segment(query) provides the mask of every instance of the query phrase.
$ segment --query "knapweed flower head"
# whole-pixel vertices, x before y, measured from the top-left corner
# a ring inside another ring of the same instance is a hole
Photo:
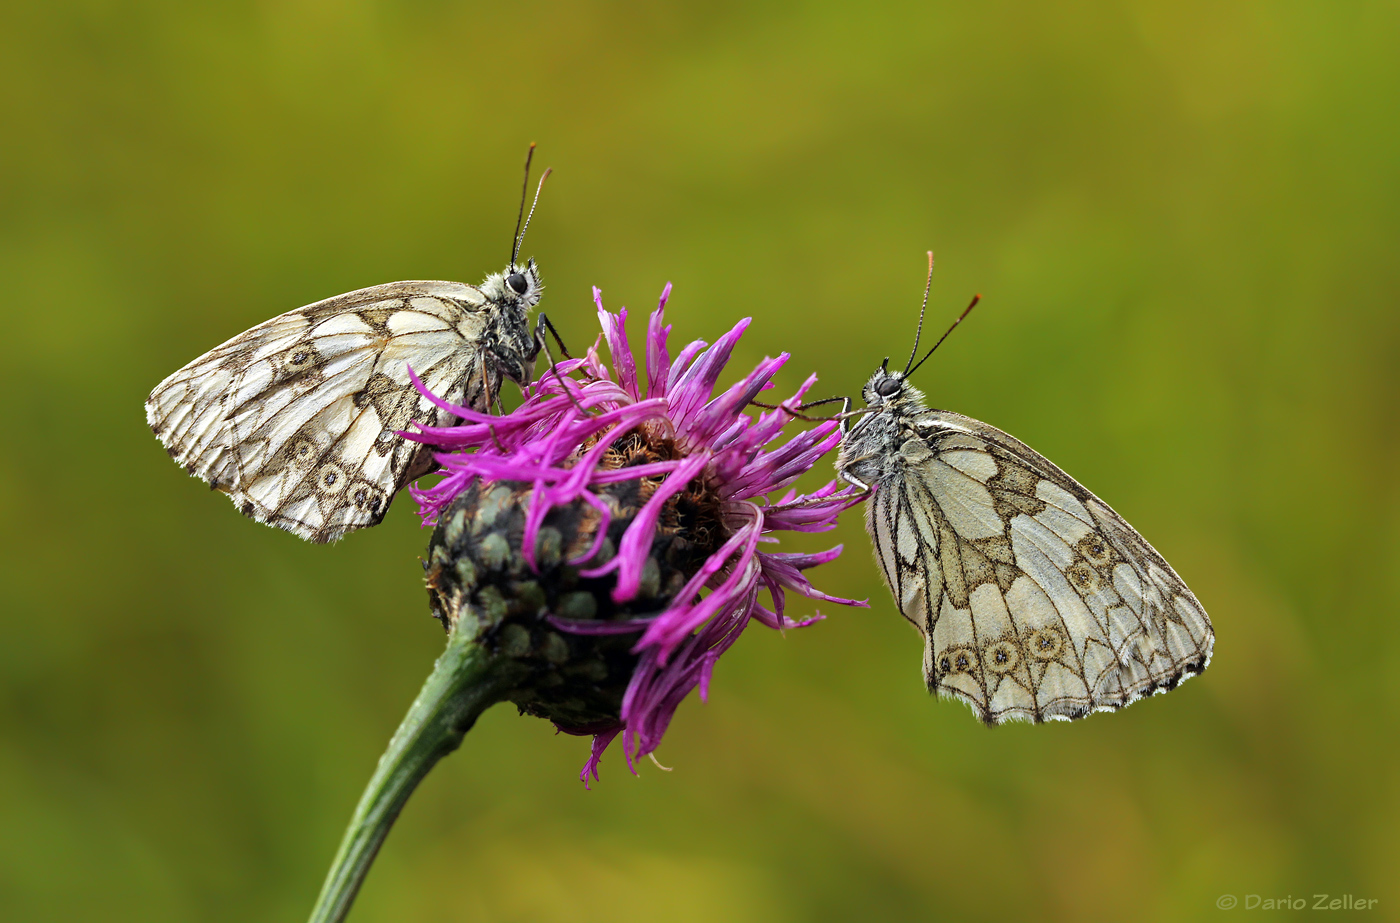
[[[828,420],[783,438],[814,375],[776,409],[752,413],[752,404],[789,357],[767,358],[739,381],[715,395],[719,378],[750,320],[743,320],[711,345],[695,340],[671,357],[663,312],[672,287],[668,284],[647,327],[644,369],[637,369],[626,332],[627,311],[608,312],[596,287],[594,297],[613,368],[601,362],[596,341],[585,357],[561,361],[528,387],[523,405],[505,416],[488,415],[427,396],[462,419],[461,425],[404,434],[438,447],[443,479],[428,489],[413,489],[426,524],[438,526],[428,564],[435,611],[452,628],[462,609],[496,614],[487,623],[521,615],[496,638],[497,645],[536,651],[553,672],[516,700],[522,709],[551,718],[561,730],[595,735],[582,779],[595,778],[602,751],[621,733],[628,766],[656,749],[679,703],[697,686],[705,699],[715,663],[753,620],[774,629],[803,627],[823,618],[819,613],[798,620],[786,616],[786,593],[847,605],[866,605],[821,593],[803,572],[840,555],[841,546],[813,554],[772,550],[776,531],[825,531],[861,496],[832,482],[804,496],[790,486],[840,441],[837,423]],[[619,650],[630,670],[612,705],[597,709],[597,695],[618,665]],[[580,642],[604,646],[589,659],[576,656]],[[483,589],[482,568],[499,575]]]

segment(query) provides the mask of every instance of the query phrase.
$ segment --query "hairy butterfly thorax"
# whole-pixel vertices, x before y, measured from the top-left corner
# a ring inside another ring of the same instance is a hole
[[[540,350],[546,320],[542,314],[538,325],[532,329],[527,314],[540,302],[543,286],[534,260],[530,259],[523,267],[513,263],[506,271],[489,275],[480,286],[481,293],[497,309],[490,313],[482,339],[482,347],[499,375],[521,385],[527,384],[533,375],[534,364]],[[468,402],[475,409],[487,410],[486,405]],[[493,400],[498,389],[493,389],[489,392]]]
[[[506,379],[523,386],[529,382],[548,322],[542,313],[532,330],[528,313],[539,303],[543,287],[534,259],[516,262],[527,224],[524,193],[508,268],[487,276],[479,287],[451,281],[404,281],[375,286],[320,301],[263,322],[204,354],[161,382],[146,400],[147,422],[176,462],[229,497],[243,514],[320,544],[381,521],[395,494],[414,479],[436,468],[433,448],[398,435],[414,425],[449,426],[458,418],[430,401],[413,383],[410,370],[430,394],[488,413]]]
[[[835,467],[844,480],[874,492],[866,507],[867,526],[882,572],[900,610],[925,638],[924,672],[930,690],[966,701],[983,721],[1077,719],[1094,711],[1114,710],[1147,695],[1171,689],[1208,666],[1214,643],[1213,627],[1201,604],[1161,555],[1115,511],[1063,471],[1018,440],[991,426],[953,412],[926,408],[923,395],[909,384],[918,339],[904,372],[878,368],[863,390],[864,409],[843,414],[843,437]]]

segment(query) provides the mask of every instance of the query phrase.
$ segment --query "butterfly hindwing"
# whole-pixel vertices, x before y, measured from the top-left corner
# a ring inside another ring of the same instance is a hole
[[[148,422],[176,461],[229,496],[245,514],[317,542],[333,541],[348,531],[380,522],[396,491],[432,466],[431,449],[394,435],[414,422],[429,426],[448,424],[453,418],[417,393],[407,376],[410,365],[430,391],[484,411],[500,386],[501,374],[495,363],[486,361],[483,344],[497,306],[478,288],[454,282],[399,282],[348,293],[279,316],[250,329],[188,364],[156,387],[147,402]]]

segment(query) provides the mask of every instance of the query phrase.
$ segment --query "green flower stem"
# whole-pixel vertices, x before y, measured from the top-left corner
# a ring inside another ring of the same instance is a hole
[[[525,669],[517,661],[494,655],[472,639],[476,631],[452,631],[445,649],[382,756],[347,829],[310,919],[311,923],[337,923],[345,918],[375,855],[413,790],[441,758],[456,749],[483,710],[502,700],[524,675]],[[472,629],[476,629],[475,619],[465,619]]]

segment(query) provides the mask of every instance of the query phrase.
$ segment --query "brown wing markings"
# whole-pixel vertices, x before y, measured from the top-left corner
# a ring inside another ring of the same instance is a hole
[[[396,444],[389,465],[393,478],[391,492],[387,495],[374,485],[352,477],[351,472],[357,463],[344,457],[340,449],[367,412],[374,412],[378,418],[380,432],[390,431],[384,418],[379,416],[379,406],[390,406],[382,394],[378,407],[374,401],[355,402],[356,393],[349,395],[354,412],[350,424],[320,452],[314,464],[306,466],[301,478],[291,484],[277,508],[269,513],[280,521],[297,524],[307,531],[310,541],[321,543],[337,538],[345,532],[347,523],[340,520],[347,507],[354,506],[365,513],[364,520],[355,527],[371,526],[379,523],[387,512],[389,498],[409,481],[433,469],[431,446],[405,442]],[[410,403],[420,412],[425,406],[434,412],[433,426],[441,413],[436,406],[416,397],[416,390],[395,385],[400,396],[393,409],[401,414]],[[290,515],[285,511],[316,496],[323,521],[320,528]],[[419,379],[429,379],[434,371],[451,362],[448,354],[437,363],[424,369]],[[319,413],[297,430],[300,437],[316,421]],[[396,429],[405,429],[413,413],[410,409]],[[314,471],[317,483],[307,488],[307,480]],[[366,451],[373,451],[378,442],[377,438]],[[327,405],[320,413],[330,411],[334,405]],[[322,482],[328,477],[332,479],[330,485]],[[348,500],[335,500],[343,494]]]
[[[966,421],[977,437],[984,439],[999,471],[986,482],[997,511],[1005,521],[1020,513],[1033,517],[1053,502],[1041,499],[1035,490],[1040,480],[1048,481],[1082,504],[1092,521],[1084,524],[1093,530],[1076,542],[1065,541],[1074,554],[1067,574],[1070,586],[1092,618],[1084,643],[1102,643],[1118,665],[1105,672],[1096,688],[1090,683],[1083,657],[1068,643],[1073,636],[1051,592],[1013,564],[998,570],[993,547],[979,546],[979,551],[992,560],[998,587],[1004,597],[1011,583],[1022,573],[1050,600],[1057,636],[1050,637],[1045,626],[1022,625],[1009,604],[1006,609],[1016,627],[1021,652],[1031,654],[1034,644],[1055,655],[1042,658],[1058,663],[1084,683],[1089,698],[1069,697],[1041,702],[1043,671],[1032,692],[1037,720],[1080,717],[1092,710],[1116,710],[1144,696],[1169,689],[1206,667],[1214,637],[1203,607],[1156,550],[1109,507],[1063,471],[1016,440],[991,427],[957,415],[945,414]],[[1134,614],[1114,582],[1113,569],[1122,563],[1135,573],[1142,586],[1143,616]],[[1121,651],[1112,651],[1109,627],[1094,610],[1097,593],[1106,617],[1120,608],[1134,617],[1138,629],[1125,632]],[[980,560],[963,554],[959,557],[967,590],[975,586],[967,571],[982,573]],[[1142,668],[1135,676],[1125,675],[1125,657]],[[1181,626],[1175,644],[1168,641],[1169,622]],[[936,452],[936,428],[930,428],[928,440]],[[1083,514],[1066,508],[1064,512],[1082,521]],[[1066,654],[1074,655],[1077,665],[1065,662]],[[1062,715],[1056,702],[1071,708]],[[968,698],[955,690],[946,690],[960,698]]]
[[[906,559],[898,548],[899,536],[908,535],[918,549],[922,547],[917,526],[912,519],[914,514],[905,494],[901,491],[895,506],[895,566],[899,581],[897,598],[901,603],[915,587],[916,574],[911,568],[920,562],[922,555],[916,552],[913,559]],[[926,579],[922,589],[923,604],[926,614],[929,604],[929,586]],[[915,618],[906,614],[908,620],[922,631],[924,626]]]

